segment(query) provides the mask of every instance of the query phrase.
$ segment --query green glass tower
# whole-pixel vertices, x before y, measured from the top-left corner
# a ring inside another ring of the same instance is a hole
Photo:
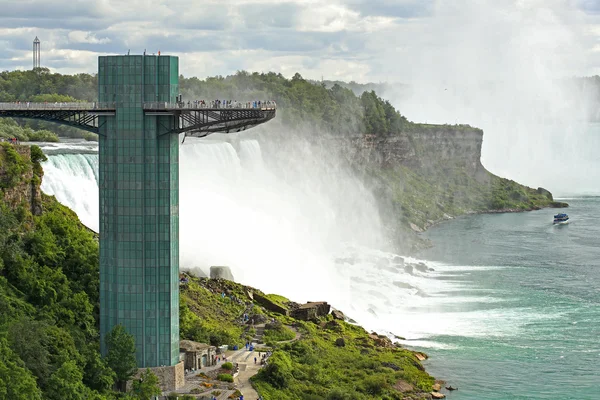
[[[170,56],[127,55],[99,57],[98,74],[98,88],[99,104],[115,103],[115,115],[99,117],[100,267],[100,328],[102,353],[106,351],[104,337],[115,325],[122,324],[135,338],[138,367],[172,366],[179,362],[179,236],[178,207],[179,203],[178,158],[178,136],[167,132],[173,130],[174,120],[172,116],[148,115],[144,111],[144,103],[175,103],[179,88],[178,73],[178,58]]]

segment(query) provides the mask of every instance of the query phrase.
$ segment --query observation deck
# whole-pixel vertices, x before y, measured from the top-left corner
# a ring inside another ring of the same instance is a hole
[[[185,133],[185,136],[203,137],[213,133],[229,133],[242,131],[271,120],[276,116],[276,107],[274,103],[267,102],[258,106],[256,102],[236,102],[230,105],[189,103],[173,103],[155,102],[153,103],[143,103],[142,107],[145,115],[162,116],[169,116],[173,118],[173,128],[162,134],[178,134]],[[81,129],[94,133],[100,134],[99,116],[116,116],[117,105],[113,103],[82,102],[68,103],[49,103],[21,102],[19,103],[0,103],[0,117],[24,118],[48,121]]]

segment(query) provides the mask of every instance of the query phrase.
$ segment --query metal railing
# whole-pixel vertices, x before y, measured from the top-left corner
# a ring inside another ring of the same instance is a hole
[[[276,110],[276,103],[272,101],[259,102],[255,101],[249,102],[233,102],[227,103],[211,101],[210,102],[194,101],[189,102],[180,102],[176,103],[160,102],[151,102],[142,104],[144,109],[157,110],[195,109],[244,109],[267,110]]]
[[[86,110],[90,111],[95,110],[115,110],[115,103],[84,102],[43,102],[45,103],[37,102],[14,102],[8,103],[0,103],[0,110],[33,110],[31,111],[40,110]]]

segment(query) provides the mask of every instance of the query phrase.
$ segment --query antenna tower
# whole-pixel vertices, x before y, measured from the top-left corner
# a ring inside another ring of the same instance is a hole
[[[40,68],[40,61],[41,43],[37,36],[36,36],[34,41],[33,42],[33,68],[34,70]]]

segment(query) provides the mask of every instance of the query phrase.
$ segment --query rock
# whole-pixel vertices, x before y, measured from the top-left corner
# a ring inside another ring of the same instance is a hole
[[[403,258],[399,256],[395,256],[392,258],[392,262],[397,265],[402,266],[404,266],[404,262],[405,263]]]
[[[459,389],[452,386],[446,386],[446,388],[445,386],[446,390],[451,391],[457,390]]]
[[[213,279],[225,279],[230,281],[235,282],[234,278],[231,271],[229,267],[225,266],[211,266],[210,269],[210,278]]]
[[[263,296],[258,293],[254,293],[254,300],[263,307],[269,311],[275,312],[284,315],[289,315],[289,310],[286,308],[276,303],[267,297]]]
[[[405,265],[404,268],[405,272],[412,275],[414,274],[413,267],[412,265]]]
[[[416,357],[419,361],[423,361],[428,359],[428,356],[426,354],[419,352],[414,352],[414,353]]]
[[[395,387],[393,388],[402,393],[410,392],[414,391],[414,387],[410,384],[404,380],[400,380],[393,386]]]
[[[410,284],[403,282],[398,281],[394,281],[393,284],[395,286],[402,289],[417,289],[416,287]]]
[[[308,302],[308,303],[301,305],[296,309],[292,311],[291,316],[296,319],[307,321],[314,320],[325,315],[329,314],[331,307],[327,302]]]
[[[421,272],[428,272],[429,270],[429,269],[426,264],[425,264],[421,262],[415,265],[413,265],[415,269]]]
[[[324,324],[323,328],[334,331],[340,331],[343,329],[337,320],[332,320],[334,321],[330,321]]]
[[[261,324],[266,322],[267,320],[266,316],[262,314],[254,314],[249,317],[249,321],[247,322],[253,321],[255,325],[256,324]]]
[[[246,293],[247,295],[250,300],[254,300],[253,292],[249,290],[247,290]]]
[[[331,314],[332,314],[333,318],[337,320],[345,320],[345,316],[343,312],[339,310],[333,310]]]
[[[437,383],[436,383],[432,386],[432,390],[435,392],[439,392],[441,389],[441,384]]]
[[[438,392],[430,392],[432,399],[443,399],[447,397],[443,394]]]
[[[410,223],[410,228],[414,231],[418,233],[424,232],[423,231],[420,227],[413,223]]]
[[[345,340],[342,338],[338,338],[337,340],[336,338],[335,345],[338,347],[345,347]]]
[[[548,199],[552,201],[553,201],[553,196],[551,192],[546,189],[542,188],[543,187],[538,187],[537,189],[537,193],[544,196]]]
[[[395,371],[397,371],[401,370],[401,368],[395,364],[393,363],[386,362],[382,362],[382,366],[385,367],[389,368]]]

